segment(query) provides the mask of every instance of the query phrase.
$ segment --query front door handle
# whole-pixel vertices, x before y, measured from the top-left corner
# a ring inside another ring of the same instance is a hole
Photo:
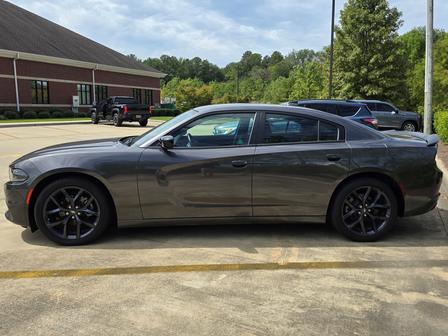
[[[328,161],[338,161],[342,158],[339,155],[335,154],[327,154],[327,157]]]
[[[248,163],[246,162],[248,161],[242,160],[236,160],[232,161],[232,166],[237,168],[241,168],[246,167]]]

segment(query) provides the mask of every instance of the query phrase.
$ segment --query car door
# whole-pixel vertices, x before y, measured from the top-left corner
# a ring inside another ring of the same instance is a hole
[[[382,103],[376,103],[376,112],[379,116],[377,117],[378,121],[380,127],[395,128],[400,128],[401,124],[399,121],[399,117],[396,112],[395,108],[388,104]]]
[[[326,214],[328,204],[333,191],[338,183],[346,176],[350,162],[350,150],[345,141],[345,132],[342,126],[330,122],[296,114],[276,113],[264,114],[264,135],[259,138],[253,162],[253,213],[255,217],[270,217],[274,216],[320,218]]]
[[[166,151],[156,144],[143,151],[139,166],[138,183],[142,211],[144,219],[191,218],[218,217],[252,217],[252,211],[252,164],[255,147],[251,142],[251,137],[255,119],[256,113],[238,112],[227,112],[204,115],[188,122],[170,133],[174,139],[174,147]]]

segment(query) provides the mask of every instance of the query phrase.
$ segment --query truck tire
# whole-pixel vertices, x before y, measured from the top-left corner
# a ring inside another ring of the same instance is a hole
[[[99,120],[96,112],[92,112],[91,115],[91,120],[92,124],[98,124]]]
[[[114,126],[119,127],[121,126],[123,121],[119,116],[118,112],[115,112],[113,115],[113,122]]]
[[[146,118],[142,118],[144,119],[140,119],[139,122],[140,126],[143,127],[147,126],[148,122],[148,119]]]

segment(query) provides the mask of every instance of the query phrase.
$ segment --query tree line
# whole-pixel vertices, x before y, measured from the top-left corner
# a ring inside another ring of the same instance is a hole
[[[377,99],[389,101],[404,109],[422,112],[424,97],[425,27],[417,27],[402,35],[397,34],[402,24],[401,15],[397,8],[390,6],[387,0],[348,0],[341,12],[339,25],[335,28],[333,98],[346,99]],[[175,98],[177,107],[183,111],[199,105],[215,103],[251,102],[277,103],[291,100],[321,98],[328,98],[329,62],[329,46],[317,51],[308,49],[294,50],[285,55],[276,50],[270,55],[263,55],[249,51],[244,52],[240,60],[229,64],[221,68],[204,59],[197,57],[189,59],[163,55],[159,58],[149,58],[143,61],[147,65],[154,67],[167,74],[162,84],[162,97]],[[448,33],[441,30],[434,30],[434,60],[433,105],[435,110],[448,109]]]

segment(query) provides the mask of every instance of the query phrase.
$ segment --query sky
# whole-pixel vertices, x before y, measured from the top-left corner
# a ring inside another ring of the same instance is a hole
[[[165,54],[186,58],[198,56],[220,66],[239,60],[244,51],[248,50],[266,55],[276,50],[286,54],[292,50],[307,48],[317,50],[330,43],[331,0],[126,0],[9,0],[13,3],[124,54],[134,54],[139,58],[156,57]],[[424,26],[426,18],[426,0],[389,0],[390,4],[398,8],[402,13],[403,24],[399,33],[405,32],[416,26]],[[448,30],[448,0],[434,0],[434,27]],[[336,8],[337,18],[345,2],[341,0],[336,0]]]

